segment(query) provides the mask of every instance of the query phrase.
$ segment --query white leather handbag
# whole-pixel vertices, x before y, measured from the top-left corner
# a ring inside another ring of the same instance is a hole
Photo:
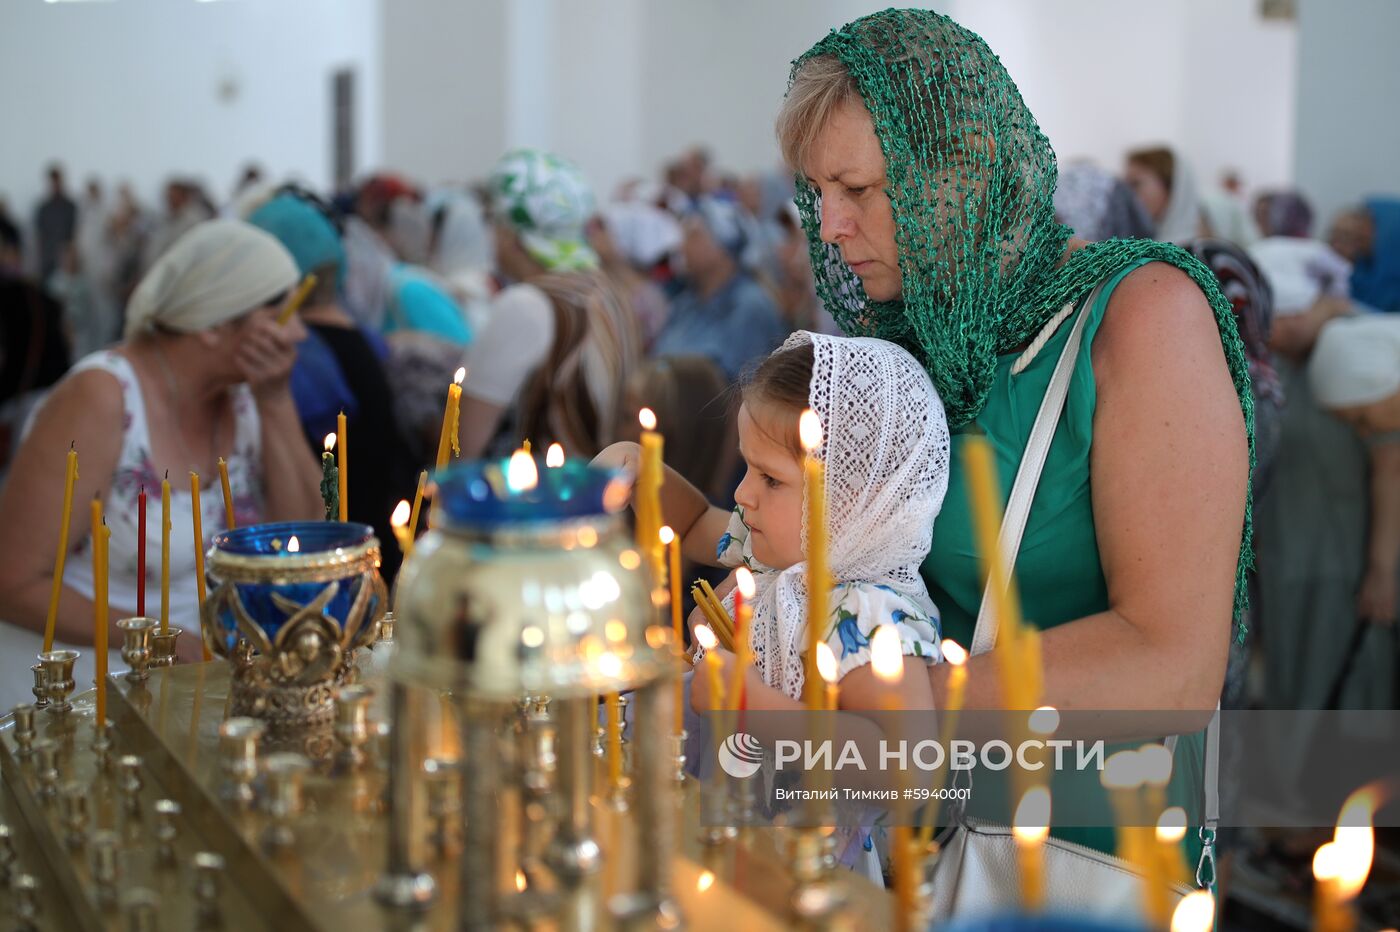
[[[1019,872],[1015,840],[1008,826],[987,823],[967,816],[960,806],[949,810],[954,823],[936,861],[933,878],[933,915],[936,919],[1008,912],[1019,906]],[[1051,837],[1044,842],[1045,908],[1088,918],[1114,919],[1138,910],[1145,898],[1143,877],[1128,862],[1109,854]],[[1034,496],[1066,399],[1090,308],[1103,290],[1103,282],[1081,304],[1035,420],[1011,492],[999,537],[999,551],[1005,564],[1003,580],[1011,576]],[[1218,818],[1219,707],[1206,732],[1204,762],[1203,823],[1199,830],[1203,848],[1195,879],[1204,888],[1214,883],[1214,839]],[[998,624],[989,587],[984,593],[972,641],[971,654],[985,653],[995,646]],[[1192,889],[1184,884],[1173,884],[1168,895],[1172,907]],[[1176,735],[1164,741],[1169,751],[1175,751]],[[1056,318],[1061,324],[1068,309]],[[1044,343],[1042,336],[1032,346]]]

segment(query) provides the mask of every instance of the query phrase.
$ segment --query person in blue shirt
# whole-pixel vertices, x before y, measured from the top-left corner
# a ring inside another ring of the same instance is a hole
[[[773,298],[749,271],[750,239],[741,213],[732,204],[702,196],[682,221],[683,241],[675,259],[684,287],[673,297],[670,318],[652,346],[652,356],[700,355],[711,359],[731,381],[737,379],[747,366],[768,356],[789,333]]]

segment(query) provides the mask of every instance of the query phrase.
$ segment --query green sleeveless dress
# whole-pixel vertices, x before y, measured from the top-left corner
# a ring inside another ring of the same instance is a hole
[[[1142,258],[1113,275],[1093,306],[1076,312],[1089,314],[1064,409],[1030,511],[1014,572],[1027,622],[1045,629],[1108,609],[1107,591],[1097,543],[1090,489],[1090,460],[1097,392],[1090,350],[1113,288],[1129,273],[1152,260]],[[921,572],[942,618],[942,635],[970,646],[983,586],[971,521],[961,448],[968,436],[982,431],[995,452],[1003,509],[1054,368],[1069,336],[1074,318],[1065,321],[1026,369],[1014,377],[1010,370],[1019,353],[1000,355],[989,400],[974,422],[951,436],[951,471],[948,489]],[[1110,853],[1115,849],[1114,819],[1096,772],[1058,774],[1051,789],[1056,798],[1067,791],[1102,804],[1102,826],[1055,828],[1053,835]],[[1199,808],[1203,733],[1182,737],[1177,746],[1169,795],[1172,805],[1184,805],[1194,814]],[[1200,844],[1193,830],[1186,838],[1189,863],[1194,867]],[[1115,697],[1104,695],[1099,708],[1113,709]],[[1136,744],[1108,747],[1105,756],[1120,748]]]

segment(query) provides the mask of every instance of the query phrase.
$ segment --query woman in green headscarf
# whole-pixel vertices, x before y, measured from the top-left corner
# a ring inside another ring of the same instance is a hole
[[[1004,504],[1053,369],[1070,331],[1061,310],[1077,306],[1100,282],[1107,285],[1090,308],[1069,394],[1035,497],[1015,568],[1027,619],[1043,630],[1044,702],[1060,709],[1201,710],[1182,719],[1202,728],[1221,692],[1229,641],[1244,601],[1242,580],[1250,563],[1248,499],[1252,419],[1247,367],[1231,311],[1208,269],[1177,247],[1137,239],[1085,244],[1055,220],[1056,158],[1001,63],[978,36],[934,12],[891,10],[862,18],[826,36],[796,62],[777,128],[785,156],[797,174],[798,194],[820,296],[846,333],[893,339],[921,358],[942,396],[953,431],[953,475],[923,573],[943,617],[944,635],[968,645],[983,590],[958,447],[972,433],[984,433],[995,450]],[[970,661],[968,707],[997,708],[1001,698],[996,662],[986,655]],[[1178,746],[1177,775],[1189,780],[1199,740]],[[1076,833],[1077,839],[1111,849],[1111,833]],[[944,693],[947,665],[930,666],[937,696]]]

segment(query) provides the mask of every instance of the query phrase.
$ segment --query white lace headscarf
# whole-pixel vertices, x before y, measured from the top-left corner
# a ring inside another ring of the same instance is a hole
[[[933,525],[949,483],[950,439],[943,405],[923,366],[911,354],[893,343],[873,338],[842,338],[799,330],[790,336],[779,351],[811,343],[815,356],[808,403],[822,423],[825,440],[816,455],[825,462],[829,562],[834,582],[887,586],[933,617],[934,607],[918,569],[930,546]],[[751,630],[756,663],[766,683],[795,699],[803,695],[803,650],[807,600],[806,561],[780,571],[757,573]],[[804,522],[802,541],[805,552],[809,531]],[[732,592],[724,601],[732,613]]]

